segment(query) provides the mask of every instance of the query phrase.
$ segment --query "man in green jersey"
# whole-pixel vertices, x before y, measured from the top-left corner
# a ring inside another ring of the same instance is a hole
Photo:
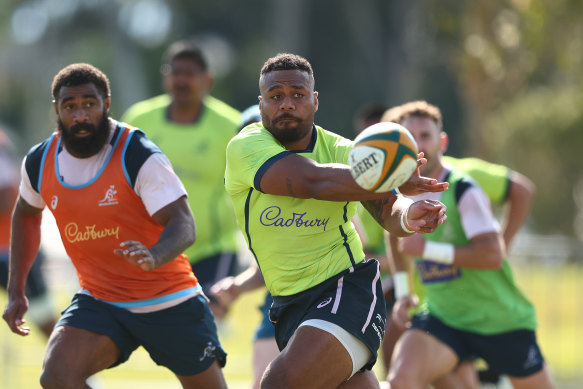
[[[228,142],[239,130],[241,116],[240,112],[208,94],[211,88],[213,79],[205,55],[196,44],[186,41],[178,41],[168,48],[162,68],[163,80],[167,93],[135,104],[122,116],[122,120],[134,126],[147,130],[147,134],[167,155],[188,192],[188,201],[197,224],[197,242],[185,251],[206,296],[210,296],[209,289],[215,282],[238,271],[237,248],[237,229],[231,204],[224,189],[225,151]],[[227,310],[211,297],[211,308],[216,318],[224,317]]]
[[[515,285],[509,264],[505,257],[505,246],[499,226],[492,213],[487,195],[466,173],[446,165],[440,160],[449,140],[442,130],[441,114],[438,108],[421,100],[401,105],[398,121],[411,132],[429,162],[420,169],[426,176],[449,182],[451,188],[442,194],[422,194],[411,199],[440,199],[448,208],[448,221],[434,232],[421,237],[417,235],[399,240],[397,251],[414,258],[425,287],[425,303],[422,311],[414,316],[411,326],[398,341],[388,377],[392,389],[421,389],[453,370],[461,362],[478,355],[498,372],[507,375],[515,389],[553,388],[551,377],[536,340],[535,330],[537,324],[533,306]],[[408,320],[407,311],[415,304],[411,296],[401,294],[398,283],[396,287],[398,298],[393,313],[393,319],[402,325]]]
[[[510,247],[512,240],[525,221],[530,211],[535,191],[535,184],[527,177],[502,165],[494,164],[478,158],[458,158],[442,155],[441,161],[447,166],[453,167],[466,173],[475,180],[484,191],[493,205],[504,206],[504,213],[502,217],[502,233],[506,248]],[[391,336],[385,336],[383,343],[384,364],[387,372],[390,367],[390,361],[396,341],[405,330],[405,326],[398,326],[389,318],[387,322],[387,332]],[[395,278],[399,278],[408,273],[410,260],[397,250],[387,256],[390,267],[395,274]],[[380,121],[400,122],[403,110],[401,105],[385,111]],[[471,361],[459,366],[455,371],[466,380],[475,379],[475,370]],[[421,299],[424,295],[423,285],[420,280],[415,267],[413,267],[413,288],[409,291],[415,294]],[[479,370],[481,382],[498,382],[498,375],[490,368],[486,370]],[[452,386],[447,382],[442,386],[440,381],[432,383],[438,388],[447,388]],[[388,237],[395,248],[398,244],[398,237]]]
[[[353,142],[313,124],[318,102],[312,67],[305,58],[292,54],[280,54],[267,60],[261,69],[259,83],[262,122],[248,126],[232,139],[227,148],[226,189],[233,202],[238,223],[255,258],[274,301],[270,310],[270,320],[275,323],[276,339],[281,352],[270,364],[262,379],[261,388],[378,388],[378,380],[371,370],[384,333],[386,313],[379,280],[379,266],[376,260],[365,261],[361,242],[350,220],[355,214],[357,201],[363,201],[365,206],[385,228],[400,236],[431,232],[445,220],[445,207],[438,201],[413,202],[390,193],[369,192],[359,187],[351,176],[347,161]],[[423,177],[416,172],[399,190],[410,195],[431,191],[444,191],[447,184]],[[427,161],[420,158],[419,165]]]

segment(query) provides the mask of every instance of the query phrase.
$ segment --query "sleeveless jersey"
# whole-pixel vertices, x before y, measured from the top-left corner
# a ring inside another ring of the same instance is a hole
[[[150,272],[145,271],[112,252],[120,247],[120,243],[127,240],[137,240],[149,248],[156,243],[163,227],[154,221],[133,189],[130,170],[137,171],[139,167],[128,168],[124,158],[131,140],[141,131],[118,126],[112,140],[112,151],[99,173],[85,185],[71,186],[64,183],[60,177],[57,160],[58,152],[62,146],[59,135],[55,133],[46,141],[31,151],[28,155],[42,153],[37,188],[56,219],[64,246],[76,269],[80,285],[94,297],[109,302],[140,302],[156,303],[173,299],[190,292],[197,286],[197,281],[184,254]],[[36,158],[27,158],[31,165]],[[27,171],[32,170],[32,166],[27,166]]]
[[[246,127],[232,139],[227,148],[226,189],[233,202],[238,223],[263,275],[267,287],[274,296],[283,296],[295,294],[318,284],[363,260],[364,256],[361,242],[351,221],[356,211],[357,202],[339,202],[271,195],[261,192],[260,181],[265,171],[276,161],[290,154],[294,153],[321,163],[338,163],[347,164],[349,152],[353,145],[351,141],[314,125],[310,145],[304,150],[288,151],[259,122]]]
[[[170,96],[162,95],[133,105],[122,117],[123,121],[140,128],[161,148],[171,162],[176,173],[180,178],[187,190],[189,203],[197,225],[197,242],[185,251],[192,264],[202,259],[224,252],[237,252],[237,230],[232,205],[224,189],[225,152],[228,142],[238,131],[240,120],[240,112],[211,96],[207,96],[203,101],[203,108],[199,118],[195,123],[185,124],[172,122],[167,119],[167,109],[170,103]]]
[[[501,333],[519,329],[535,330],[537,326],[535,312],[531,303],[516,286],[510,266],[505,257],[501,269],[471,269],[441,264],[416,257],[416,265],[425,288],[427,309],[432,314],[451,327],[487,335]],[[457,200],[468,187],[475,184],[469,177],[453,169],[446,180],[450,185],[449,189],[442,193],[441,200],[447,207],[448,220],[434,232],[429,234],[424,234],[424,238],[429,241],[452,243],[458,247],[471,243],[465,236],[457,206]]]

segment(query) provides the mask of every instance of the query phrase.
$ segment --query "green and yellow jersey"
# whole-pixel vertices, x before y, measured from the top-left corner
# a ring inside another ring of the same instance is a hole
[[[240,112],[211,96],[207,96],[203,102],[203,108],[197,121],[188,125],[169,121],[167,117],[167,110],[170,103],[170,96],[165,94],[137,103],[128,109],[122,120],[141,129],[164,151],[187,190],[189,203],[196,223],[196,243],[185,251],[191,263],[195,263],[202,259],[224,252],[237,252],[237,230],[232,207],[224,188],[225,152],[228,142],[238,132],[240,121]]]
[[[310,144],[305,150],[288,151],[259,122],[246,127],[232,139],[227,148],[227,165],[225,177],[226,189],[233,203],[238,224],[261,270],[267,287],[274,296],[285,296],[295,294],[318,284],[363,260],[364,256],[361,242],[351,221],[356,212],[357,202],[339,202],[271,195],[262,192],[260,182],[264,172],[276,161],[292,153],[311,159],[319,163],[340,163],[347,164],[349,152],[353,146],[352,141],[315,126]]]

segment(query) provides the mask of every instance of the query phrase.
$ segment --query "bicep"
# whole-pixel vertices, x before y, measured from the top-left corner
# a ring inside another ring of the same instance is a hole
[[[263,193],[301,198],[310,198],[313,192],[312,184],[317,181],[318,171],[318,164],[310,159],[294,154],[289,154],[274,162],[264,171],[260,180],[260,188]]]
[[[187,201],[187,197],[185,195],[166,205],[154,213],[152,217],[159,225],[165,226],[171,223],[190,222],[193,218],[190,208]]]

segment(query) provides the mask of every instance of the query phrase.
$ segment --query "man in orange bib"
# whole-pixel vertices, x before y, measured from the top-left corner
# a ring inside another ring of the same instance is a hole
[[[157,364],[166,366],[177,376],[184,388],[227,388],[220,366],[225,365],[226,355],[218,340],[214,321],[206,300],[183,252],[195,240],[195,225],[186,197],[186,192],[163,152],[139,130],[109,117],[110,97],[109,79],[99,69],[87,64],[72,64],[61,70],[53,80],[52,91],[58,129],[46,140],[30,149],[23,164],[19,198],[13,216],[8,290],[9,298],[3,317],[13,332],[22,336],[30,332],[22,319],[29,305],[24,292],[27,276],[40,243],[41,210],[47,205],[55,217],[65,248],[75,267],[82,288],[64,311],[49,340],[40,380],[43,388],[88,387],[86,380],[91,375],[124,362],[138,346],[143,346]]]

